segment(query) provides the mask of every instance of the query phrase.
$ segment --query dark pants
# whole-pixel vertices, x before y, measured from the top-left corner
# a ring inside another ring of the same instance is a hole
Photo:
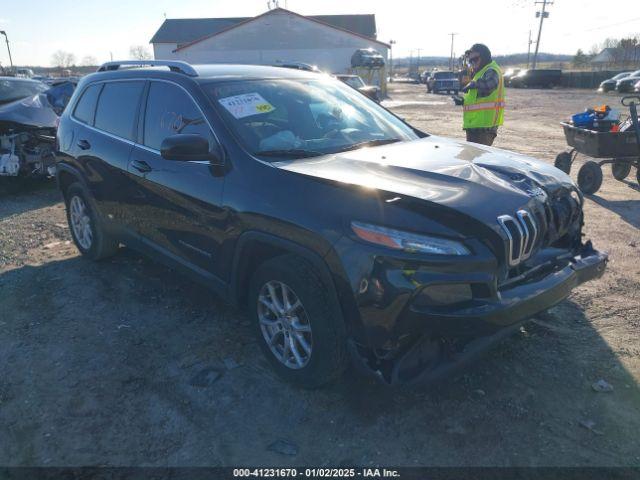
[[[497,132],[493,130],[481,129],[465,129],[466,135],[466,139],[470,142],[477,143],[485,145],[490,146],[492,145],[497,135]]]

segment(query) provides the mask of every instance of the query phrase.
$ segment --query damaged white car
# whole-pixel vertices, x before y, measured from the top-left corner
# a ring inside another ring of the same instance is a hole
[[[7,77],[0,77],[0,177],[47,177],[55,174],[55,138],[58,119],[64,110],[75,88],[75,83],[65,82],[52,87],[40,82],[21,78]]]

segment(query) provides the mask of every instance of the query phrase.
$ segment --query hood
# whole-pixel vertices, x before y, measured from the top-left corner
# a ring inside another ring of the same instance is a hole
[[[50,89],[43,93],[28,97],[0,106],[0,124],[15,124],[30,128],[51,128],[55,129],[58,116],[62,113],[73,93],[74,85],[70,82],[66,82]]]
[[[319,157],[275,163],[276,167],[292,172],[347,184],[390,192],[431,202],[463,212],[488,224],[495,224],[497,214],[514,214],[517,209],[532,203],[542,203],[558,189],[575,189],[575,185],[569,176],[547,163],[519,154],[477,144],[434,136],[418,140],[398,143]]]
[[[55,128],[55,124],[58,117],[52,108],[47,99],[45,94],[39,94],[37,95],[13,102],[0,106],[0,123],[7,123],[16,124],[32,128]]]

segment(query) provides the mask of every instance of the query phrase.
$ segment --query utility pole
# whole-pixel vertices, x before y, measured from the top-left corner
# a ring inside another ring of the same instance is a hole
[[[390,40],[389,43],[390,47],[389,51],[390,55],[389,76],[391,82],[393,82],[393,45],[397,43],[396,42],[395,40]]]
[[[416,71],[419,77],[420,71],[420,53],[421,49],[419,47],[417,50],[417,60],[416,65],[417,63]]]
[[[530,54],[532,42],[531,37],[531,30],[529,30],[528,48],[527,59],[527,69],[529,69],[530,59]]]
[[[413,64],[413,49],[410,50],[409,64],[408,75],[410,76],[412,72]]]
[[[451,50],[450,55],[449,70],[453,72],[454,66],[454,38],[457,33],[450,33],[451,39]]]
[[[13,71],[13,65],[11,53],[9,44],[8,37],[5,31],[0,31],[0,34],[5,36],[5,39],[7,47],[10,63],[11,70]]]
[[[538,34],[534,56],[533,60],[532,69],[536,69],[537,57],[539,49],[541,37],[541,33],[544,19],[549,17],[549,13],[546,10],[547,5],[552,5],[554,1],[545,0],[540,1],[536,1],[535,4],[542,4],[541,12],[536,12],[536,17],[540,17],[540,21]]]

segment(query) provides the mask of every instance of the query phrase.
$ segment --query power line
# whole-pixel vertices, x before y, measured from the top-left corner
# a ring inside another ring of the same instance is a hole
[[[570,32],[564,34],[561,36],[571,36],[584,33],[612,27],[635,22],[640,21],[640,17],[636,17],[638,18],[630,19],[625,21],[607,25],[605,25],[583,30]]]

